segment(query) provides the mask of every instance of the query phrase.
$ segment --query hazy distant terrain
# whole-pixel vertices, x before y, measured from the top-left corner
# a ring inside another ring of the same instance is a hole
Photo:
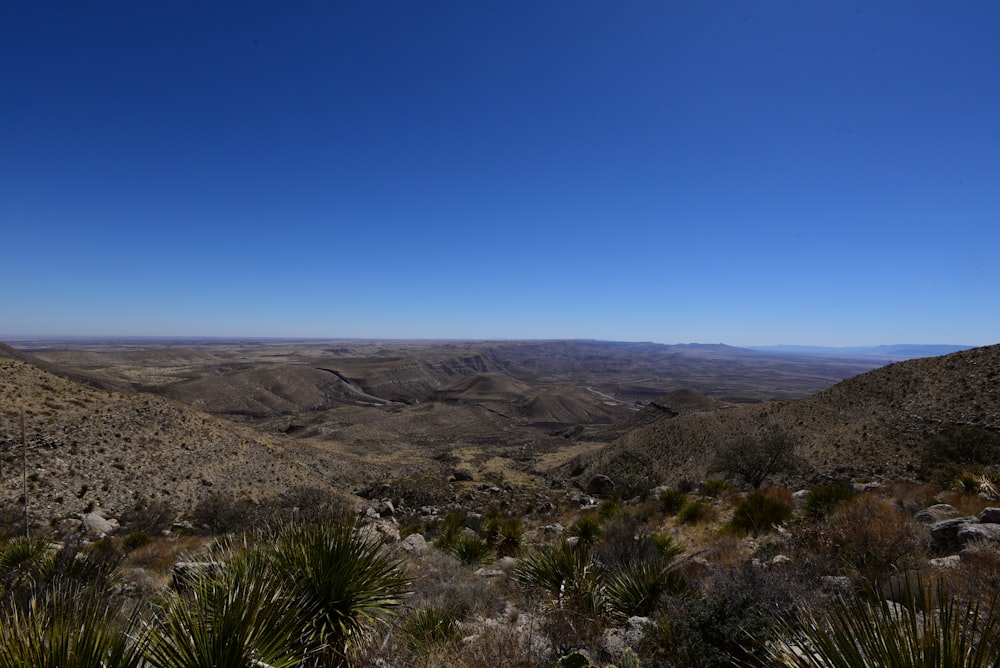
[[[588,341],[209,341],[18,342],[18,349],[3,348],[0,408],[5,419],[0,439],[11,460],[20,409],[26,410],[35,509],[45,515],[77,510],[92,501],[121,508],[136,499],[162,496],[185,508],[214,493],[267,497],[293,486],[316,486],[351,493],[376,483],[420,485],[446,493],[452,471],[462,467],[480,478],[544,489],[555,480],[582,480],[599,473],[623,479],[640,471],[651,483],[703,476],[716,445],[769,425],[786,429],[800,440],[813,477],[852,473],[912,474],[920,444],[944,424],[971,424],[1000,429],[996,391],[998,347],[980,348],[943,357],[902,362],[878,370],[873,359],[767,353],[720,345],[669,345]],[[6,478],[3,489],[8,498],[18,493],[16,479]]]

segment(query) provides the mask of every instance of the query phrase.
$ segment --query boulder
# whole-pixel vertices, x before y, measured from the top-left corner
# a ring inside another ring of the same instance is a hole
[[[474,477],[473,473],[467,469],[455,469],[452,473],[452,478],[456,481],[462,482],[465,481],[473,481]]]
[[[607,476],[602,474],[597,474],[589,482],[586,488],[586,493],[601,498],[606,498],[612,495],[616,487],[614,481]]]
[[[987,507],[979,514],[979,521],[982,523],[989,523],[993,524],[1000,523],[1000,508],[994,507]]]
[[[425,537],[421,534],[415,533],[409,535],[401,541],[400,546],[401,549],[409,553],[416,555],[426,554],[428,547]]]
[[[925,524],[935,524],[945,520],[957,518],[961,516],[961,512],[949,504],[940,503],[928,507],[918,512],[914,515],[914,519]]]
[[[963,547],[972,542],[979,541],[983,541],[995,544],[1000,544],[1000,524],[992,523],[971,523],[959,528],[957,535],[957,539]]]
[[[959,531],[970,524],[977,524],[979,520],[975,517],[958,517],[937,522],[930,526],[932,551],[941,554],[952,554],[958,552],[963,544],[958,537]]]
[[[95,512],[85,514],[82,518],[80,527],[86,534],[96,536],[102,538],[118,529],[119,525],[116,519],[107,519]]]

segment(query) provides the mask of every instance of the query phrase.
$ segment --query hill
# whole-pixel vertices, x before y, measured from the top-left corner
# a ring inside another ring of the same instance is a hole
[[[975,433],[1000,434],[1000,344],[934,357],[900,362],[853,377],[806,399],[755,404],[717,404],[714,409],[683,413],[663,408],[671,404],[671,394],[652,403],[630,421],[606,448],[578,458],[563,470],[582,478],[599,473],[625,478],[638,476],[669,484],[706,478],[718,447],[771,430],[783,431],[799,444],[798,450],[809,466],[789,482],[814,482],[836,478],[902,478],[918,476],[926,463],[929,447],[943,438],[976,438]]]
[[[333,489],[349,469],[344,461],[304,445],[291,447],[281,440],[155,395],[101,389],[55,374],[35,364],[31,357],[4,347],[0,349],[0,449],[3,467],[0,477],[0,496],[5,512],[21,507],[22,484],[20,415],[25,415],[27,480],[30,513],[35,523],[44,524],[99,506],[115,514],[151,500],[163,501],[179,511],[189,509],[212,494],[263,499],[298,486]]]

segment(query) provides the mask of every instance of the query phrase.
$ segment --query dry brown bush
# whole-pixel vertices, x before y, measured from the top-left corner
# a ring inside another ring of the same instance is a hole
[[[929,537],[928,529],[921,525],[891,500],[863,493],[839,505],[830,518],[831,537],[833,554],[849,572],[856,574],[870,585],[883,580],[894,573],[917,563],[926,555]]]

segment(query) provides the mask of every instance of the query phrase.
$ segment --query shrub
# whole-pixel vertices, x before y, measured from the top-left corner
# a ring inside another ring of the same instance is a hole
[[[129,534],[122,539],[122,546],[125,550],[130,551],[134,550],[149,544],[152,540],[149,535],[141,531],[136,531]]]
[[[803,507],[806,517],[815,521],[825,519],[837,505],[851,498],[855,494],[852,487],[848,481],[838,481],[827,485],[823,485],[812,489],[806,494],[803,504]]]
[[[758,436],[747,436],[720,446],[709,470],[741,481],[756,489],[768,478],[778,473],[795,471],[802,464],[795,452],[798,443],[789,433],[776,429],[771,429]]]
[[[701,483],[701,491],[705,496],[712,497],[717,497],[729,490],[730,486],[725,480],[715,478],[711,479],[707,479]]]
[[[830,518],[834,555],[851,571],[870,583],[878,581],[920,559],[926,550],[929,536],[926,529],[887,500],[863,494],[839,505]]]
[[[438,536],[434,543],[436,547],[448,551],[454,544],[465,528],[466,517],[465,513],[460,513],[454,512],[448,514],[441,523],[438,529]]]
[[[676,521],[680,524],[696,524],[710,518],[713,512],[712,507],[707,504],[695,501],[689,501],[679,510],[676,516]]]
[[[739,502],[735,507],[733,516],[728,524],[729,528],[738,533],[745,534],[751,533],[755,535],[766,532],[788,520],[792,514],[792,508],[788,503],[773,498],[760,492],[753,492]]]
[[[457,642],[461,637],[457,619],[453,613],[434,606],[428,606],[414,611],[404,620],[401,630],[404,637],[404,641],[411,651],[418,653],[425,653],[437,647],[446,646]]]
[[[661,491],[658,497],[658,503],[661,511],[669,515],[675,515],[684,505],[687,501],[687,494],[677,490],[667,489]]]

